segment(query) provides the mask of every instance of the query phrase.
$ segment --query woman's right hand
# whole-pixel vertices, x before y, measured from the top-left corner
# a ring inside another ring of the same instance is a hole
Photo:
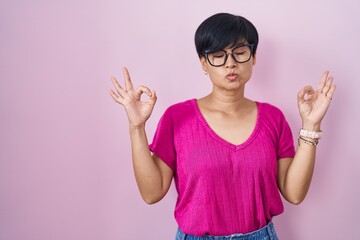
[[[125,82],[125,90],[119,83],[114,76],[112,77],[112,81],[117,93],[117,94],[111,89],[109,89],[109,93],[116,102],[124,106],[128,117],[129,123],[129,128],[135,128],[144,127],[146,122],[150,116],[155,105],[157,99],[155,91],[151,90],[148,87],[140,86],[135,91],[127,68],[123,67],[123,74]],[[150,97],[148,102],[141,101],[141,95],[144,93]]]

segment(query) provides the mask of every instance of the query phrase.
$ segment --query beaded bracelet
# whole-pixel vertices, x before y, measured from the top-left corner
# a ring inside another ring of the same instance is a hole
[[[299,136],[299,141],[300,139],[307,144],[314,146],[316,146],[319,142],[316,138],[315,141],[311,141],[306,139],[301,136]],[[298,144],[300,145],[300,141]]]
[[[302,129],[300,129],[299,134],[300,136],[314,139],[320,139],[322,136],[322,131],[318,132]]]

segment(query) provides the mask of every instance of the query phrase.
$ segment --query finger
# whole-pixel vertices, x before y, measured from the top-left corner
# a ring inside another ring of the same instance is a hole
[[[126,91],[129,91],[134,90],[133,84],[132,84],[129,72],[127,68],[125,67],[123,68],[123,72],[125,83],[125,87]]]
[[[306,93],[308,95],[315,93],[314,89],[310,86],[305,86],[298,94],[298,100],[299,102],[303,102],[306,101],[305,97]]]
[[[322,92],[326,95],[327,95],[327,94],[330,89],[332,85],[333,79],[333,77],[329,77],[327,80]]]
[[[332,100],[332,98],[336,89],[336,85],[334,84],[332,84],[329,90],[326,95],[327,98],[331,100]]]
[[[114,86],[116,90],[121,97],[125,97],[123,96],[127,93],[126,92],[121,86],[118,82],[115,77],[112,77],[111,79]]]
[[[155,91],[151,91],[151,95],[149,100],[149,104],[154,105],[155,105],[155,104],[157,100],[157,96]]]
[[[328,79],[329,72],[328,70],[324,72],[321,79],[320,83],[319,83],[317,91],[321,93],[322,93],[322,91],[326,83],[327,77]]]
[[[116,102],[122,104],[123,106],[123,98],[120,96],[116,95],[116,93],[111,89],[109,89],[109,92],[111,96]]]
[[[304,101],[305,91],[303,87],[298,94],[297,97],[299,102],[302,101]]]
[[[137,90],[136,92],[140,97],[142,93],[144,93],[148,95],[150,97],[148,103],[151,105],[155,105],[155,104],[157,100],[157,96],[155,91],[149,89],[148,87],[144,86],[140,86]]]
[[[136,94],[140,96],[143,93],[147,94],[150,98],[152,93],[151,91],[148,87],[144,86],[139,86],[136,91]]]

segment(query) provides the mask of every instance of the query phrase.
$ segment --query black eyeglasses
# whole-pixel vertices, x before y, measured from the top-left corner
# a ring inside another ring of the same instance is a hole
[[[212,52],[212,50],[206,50],[204,54],[211,66],[218,67],[223,66],[226,62],[228,58],[229,53],[236,62],[240,63],[244,63],[250,60],[253,52],[254,44],[241,44],[233,48],[231,52],[227,52],[223,50],[218,51],[216,52]]]

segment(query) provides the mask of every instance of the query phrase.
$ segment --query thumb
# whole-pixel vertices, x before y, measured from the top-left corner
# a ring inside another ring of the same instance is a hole
[[[154,105],[155,105],[155,104],[157,100],[157,96],[155,91],[153,90],[152,89],[149,101],[149,104]]]

